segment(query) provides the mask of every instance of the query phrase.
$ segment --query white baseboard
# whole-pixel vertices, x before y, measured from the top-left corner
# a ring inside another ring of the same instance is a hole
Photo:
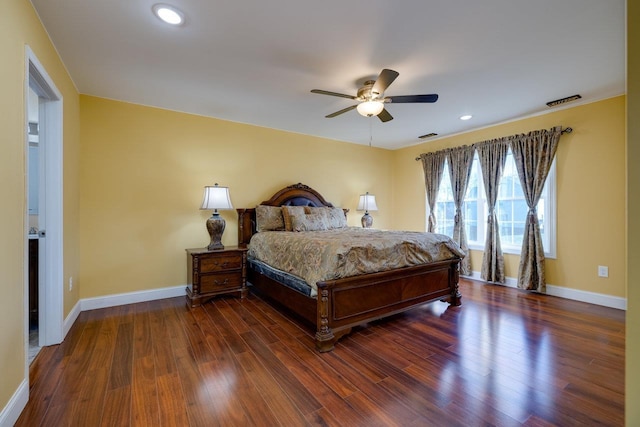
[[[0,427],[10,427],[14,425],[28,402],[29,394],[29,387],[27,379],[24,379],[7,404],[0,413]]]
[[[579,290],[547,284],[547,295],[550,295],[575,300],[627,311],[627,299],[604,294]]]
[[[66,338],[67,334],[72,326],[79,315],[81,311],[81,301],[78,301],[74,306],[68,315],[65,319],[63,323],[63,339]]]
[[[627,310],[627,302],[626,298],[617,297],[609,295],[585,291],[548,284],[546,286],[547,290],[545,294],[549,295],[608,307],[623,310]],[[505,284],[499,284],[509,287],[517,288],[517,279],[513,277],[505,277]],[[471,276],[461,276],[474,280],[489,283],[481,279],[479,271],[473,271]]]
[[[184,296],[186,285],[185,285],[141,291],[131,292],[84,299],[80,299],[80,311],[84,311],[136,303],[180,296]]]

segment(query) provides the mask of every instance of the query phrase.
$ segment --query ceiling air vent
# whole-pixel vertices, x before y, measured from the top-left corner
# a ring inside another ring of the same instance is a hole
[[[578,94],[567,97],[548,102],[545,104],[549,107],[553,107],[570,102],[583,98]]]

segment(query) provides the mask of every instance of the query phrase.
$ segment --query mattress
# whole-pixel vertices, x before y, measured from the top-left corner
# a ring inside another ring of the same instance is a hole
[[[279,231],[269,231],[257,233],[250,239],[248,259],[258,261],[271,268],[301,280],[310,287],[309,296],[317,295],[317,282],[336,279],[412,266],[463,257],[465,254],[452,239],[444,235],[432,233],[367,229],[356,227],[349,227],[335,230],[295,232]]]

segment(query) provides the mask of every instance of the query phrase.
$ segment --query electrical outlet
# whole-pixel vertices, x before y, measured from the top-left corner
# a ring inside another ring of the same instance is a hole
[[[70,292],[73,288],[73,277],[70,277],[69,280],[69,290]]]
[[[608,277],[608,267],[606,266],[598,266],[598,276],[600,277],[604,277],[604,278]]]

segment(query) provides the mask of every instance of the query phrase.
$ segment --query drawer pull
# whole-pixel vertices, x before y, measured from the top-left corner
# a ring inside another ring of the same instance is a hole
[[[228,279],[224,279],[224,281],[220,282],[219,280],[215,279],[214,279],[214,285],[218,286],[223,285],[223,286],[228,284]]]
[[[220,264],[217,260],[216,262],[215,260],[214,265],[222,267],[222,268],[226,268],[228,266],[228,262],[226,261],[225,261],[221,263]]]

